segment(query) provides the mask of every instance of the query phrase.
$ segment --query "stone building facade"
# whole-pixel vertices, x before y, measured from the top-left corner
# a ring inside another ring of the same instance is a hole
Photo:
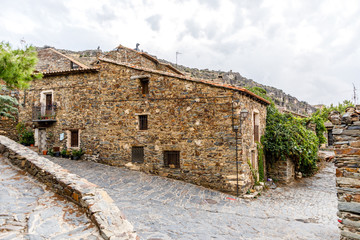
[[[121,53],[125,49],[99,56],[92,66],[81,66],[75,69],[44,71],[44,78],[33,82],[31,87],[22,97],[26,99],[20,110],[20,119],[33,125],[37,144],[42,149],[53,147],[68,148],[82,148],[86,153],[84,158],[116,166],[123,166],[131,163],[132,167],[147,172],[181,180],[228,192],[236,192],[237,178],[240,192],[246,192],[254,183],[252,171],[257,169],[257,153],[256,142],[265,131],[266,107],[269,103],[264,99],[244,89],[186,77],[171,68],[155,64],[153,60],[136,51],[127,49],[127,59],[121,59]],[[249,114],[246,119],[240,120],[239,113],[246,108]],[[236,156],[238,156],[239,168],[236,173]],[[51,61],[62,55],[48,57]],[[130,61],[132,53],[137,60]],[[233,129],[241,128],[236,133]]]
[[[336,119],[338,121],[333,121],[334,127],[332,130],[334,141],[335,151],[336,178],[338,201],[338,207],[339,225],[341,232],[341,240],[347,240],[360,239],[360,188],[360,106],[357,106],[357,110],[354,108],[348,108],[347,112],[343,117],[339,116],[336,118],[333,115],[332,119]]]

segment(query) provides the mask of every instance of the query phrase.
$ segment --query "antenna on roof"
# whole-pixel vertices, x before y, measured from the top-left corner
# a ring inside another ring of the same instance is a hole
[[[139,47],[140,44],[138,43],[136,43],[136,48],[133,50],[139,51],[140,50]]]
[[[183,54],[177,51],[176,54],[176,67],[177,65],[178,59],[178,55],[181,54]]]

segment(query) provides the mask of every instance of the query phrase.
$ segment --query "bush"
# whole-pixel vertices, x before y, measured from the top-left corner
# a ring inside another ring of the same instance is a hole
[[[16,127],[17,132],[19,137],[19,143],[24,145],[26,146],[30,146],[28,145],[34,144],[34,135],[32,131],[27,128],[26,127],[23,122],[19,122]]]
[[[290,114],[281,114],[276,108],[274,104],[271,104],[268,108],[267,114],[265,135],[261,139],[264,147],[264,151],[267,158],[270,163],[280,160],[285,160],[289,158],[293,160],[296,166],[297,171],[301,172],[305,175],[310,175],[314,173],[317,168],[316,164],[319,141],[315,133],[307,129],[304,125],[302,120],[296,118]]]

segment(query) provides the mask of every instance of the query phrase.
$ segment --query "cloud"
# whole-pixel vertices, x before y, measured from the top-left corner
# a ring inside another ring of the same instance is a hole
[[[310,1],[296,0],[291,1],[283,0],[272,1],[254,0],[179,0],[160,1],[150,0],[105,0],[101,1],[73,0],[56,1],[52,0],[16,1],[3,1],[1,13],[0,40],[10,41],[13,45],[23,38],[29,43],[39,46],[47,45],[74,50],[81,50],[89,48],[96,48],[99,44],[103,50],[109,50],[120,44],[132,47],[139,41],[143,49],[162,58],[175,61],[175,52],[180,50],[179,63],[190,67],[239,71],[243,76],[264,84],[277,87],[295,96],[300,100],[304,100],[314,103],[321,101],[325,103],[337,102],[349,94],[345,91],[351,90],[353,82],[357,83],[360,71],[357,65],[360,60],[360,2],[356,0],[349,0],[342,2],[319,0]]]
[[[147,18],[146,20],[148,24],[150,24],[152,30],[155,31],[159,31],[160,29],[160,24],[161,16],[157,14]]]
[[[206,5],[207,7],[215,9],[218,9],[220,5],[219,2],[219,0],[198,0],[200,4]]]

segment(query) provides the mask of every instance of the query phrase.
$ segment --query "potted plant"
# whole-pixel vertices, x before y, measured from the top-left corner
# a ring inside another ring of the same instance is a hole
[[[53,157],[54,156],[54,152],[52,148],[50,148],[47,150],[47,154]]]
[[[60,151],[62,158],[69,158],[70,154],[70,153],[65,147],[64,149],[62,149],[61,153]]]
[[[72,153],[71,159],[74,160],[79,160],[84,153],[82,150],[83,149],[80,149],[78,150],[74,149],[73,148]]]
[[[56,157],[60,157],[60,147],[53,147],[54,156]]]

